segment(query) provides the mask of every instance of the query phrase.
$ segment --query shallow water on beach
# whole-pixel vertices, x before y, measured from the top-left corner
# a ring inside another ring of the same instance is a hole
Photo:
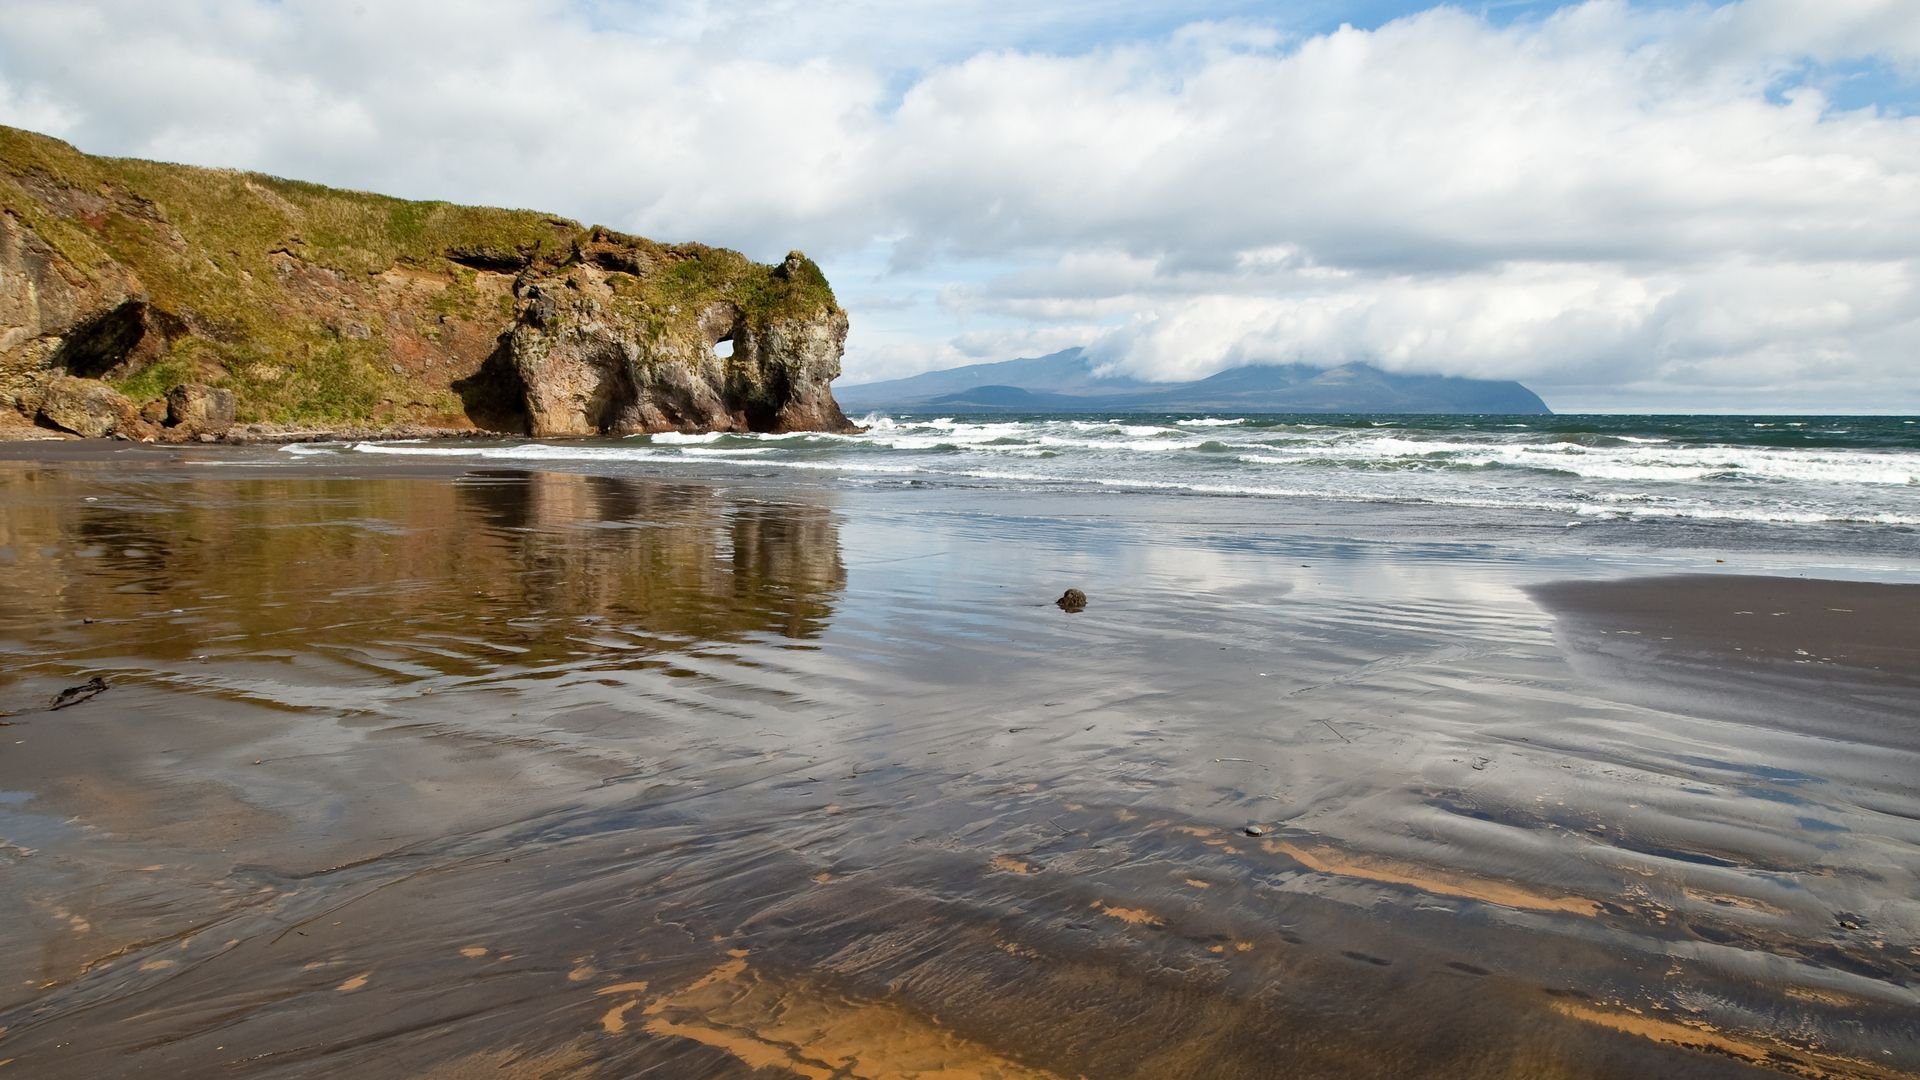
[[[0,1059],[26,1075],[741,1075],[759,1067],[806,1076],[1399,1076],[1893,1075],[1920,1071],[1920,688],[1912,584],[1920,559],[1827,558],[1819,576],[1854,579],[1805,595],[1731,576],[1704,585],[1682,620],[1628,590],[1573,596],[1529,591],[1552,581],[1695,571],[1795,572],[1811,561],[1741,544],[1655,552],[1593,540],[1556,522],[1383,508],[817,483],[389,460],[289,464],[269,452],[134,453],[0,462],[0,710],[0,861],[10,916],[1,922]],[[41,711],[55,692],[100,675],[110,689],[69,709]],[[1069,584],[1093,598],[1077,616],[1048,603]]]

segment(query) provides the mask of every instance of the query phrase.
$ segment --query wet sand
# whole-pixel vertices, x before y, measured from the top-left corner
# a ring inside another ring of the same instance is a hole
[[[288,464],[266,451],[27,448],[0,457],[0,711],[0,1049],[0,1075],[497,1076],[1884,1076],[1920,1074],[1920,618],[1920,558],[1825,568],[1845,581],[1787,579],[1803,556],[1645,550],[1539,524],[1231,500],[1066,497],[739,476],[703,479],[345,461]],[[70,709],[44,710],[56,693],[100,675],[110,689]],[[1070,584],[1092,597],[1079,615],[1050,604]]]

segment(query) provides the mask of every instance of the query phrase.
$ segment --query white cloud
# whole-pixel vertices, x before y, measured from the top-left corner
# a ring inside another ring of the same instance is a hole
[[[1087,342],[1117,367],[1153,378],[1191,377],[1244,361],[1367,359],[1393,368],[1525,378],[1555,401],[1700,407],[1713,395],[1792,407],[1855,399],[1920,410],[1920,121],[1891,110],[1834,108],[1818,65],[1863,62],[1887,93],[1909,92],[1920,71],[1920,6],[1905,0],[1760,0],[1673,9],[1599,0],[1507,26],[1444,7],[1368,29],[1314,33],[1246,19],[1251,3],[1171,16],[1134,0],[1081,0],[996,25],[983,0],[922,2],[904,17],[861,4],[820,7],[775,0],[580,7],[559,1],[337,5],[308,0],[168,4],[15,0],[0,47],[0,119],[69,137],[86,149],[255,168],[401,194],[539,207],[661,236],[732,244],[767,259],[797,245],[820,255],[856,310],[848,374],[857,379]],[[1108,44],[1087,40],[1104,23],[1125,31]]]

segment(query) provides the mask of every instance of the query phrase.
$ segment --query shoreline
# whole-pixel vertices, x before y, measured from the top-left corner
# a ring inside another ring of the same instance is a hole
[[[237,424],[223,433],[203,438],[184,434],[176,438],[134,439],[119,435],[90,437],[26,421],[0,423],[0,443],[49,443],[126,444],[156,446],[215,445],[255,445],[281,443],[415,439],[525,438],[525,434],[468,427],[447,427],[419,424],[371,425],[336,425],[248,423]]]

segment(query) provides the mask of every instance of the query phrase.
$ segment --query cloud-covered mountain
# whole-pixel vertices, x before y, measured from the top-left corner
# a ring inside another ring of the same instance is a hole
[[[1550,411],[1538,396],[1517,382],[1389,373],[1363,363],[1349,363],[1326,369],[1299,364],[1238,366],[1201,380],[1177,383],[1144,383],[1127,376],[1098,374],[1083,349],[1075,348],[1040,357],[971,365],[896,380],[835,388],[837,398],[846,409],[948,410],[958,412],[1104,412],[1108,411],[1288,413],[1293,412],[1364,413],[1544,414]]]

